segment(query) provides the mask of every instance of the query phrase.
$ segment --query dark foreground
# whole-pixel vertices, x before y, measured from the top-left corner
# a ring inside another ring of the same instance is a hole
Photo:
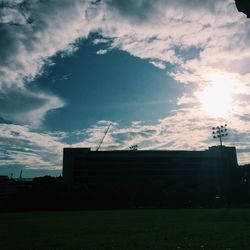
[[[91,250],[98,249],[117,250],[122,249],[126,250],[169,249],[180,250],[187,249],[194,250],[198,249],[223,250],[250,250],[250,209],[234,209],[228,211],[224,209],[191,209],[189,210],[139,210],[91,211],[67,212],[5,213],[0,213],[0,249],[6,250],[11,249],[76,249]]]

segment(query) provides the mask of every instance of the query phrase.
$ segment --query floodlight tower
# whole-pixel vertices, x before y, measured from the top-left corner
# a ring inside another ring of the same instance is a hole
[[[212,128],[213,132],[212,131],[213,137],[214,139],[219,138],[220,142],[220,143],[221,148],[223,144],[222,143],[222,137],[224,137],[228,136],[227,130],[228,132],[227,125],[227,124],[223,125],[222,125],[215,127]]]
[[[222,173],[224,176],[223,181],[221,185],[224,195],[225,203],[227,210],[230,206],[229,188],[230,176],[227,160],[225,159],[225,155],[223,155],[223,149],[222,138],[228,136],[228,133],[227,124],[223,125],[222,125],[215,127],[212,128],[213,132],[212,132],[214,140],[215,139],[219,138],[220,142],[220,149],[221,159],[221,163],[223,167]]]

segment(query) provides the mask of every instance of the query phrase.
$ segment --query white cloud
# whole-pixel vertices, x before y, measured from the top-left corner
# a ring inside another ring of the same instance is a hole
[[[0,165],[20,165],[29,168],[59,169],[61,169],[62,159],[62,149],[67,145],[61,142],[65,135],[64,133],[44,133],[33,131],[30,127],[26,126],[15,125],[9,124],[0,124],[0,144],[2,149],[0,152]]]
[[[96,54],[101,55],[103,55],[107,53],[108,51],[105,49],[101,49],[97,51]]]
[[[166,67],[166,66],[163,62],[159,61],[150,61],[150,63],[154,65],[156,67],[160,68],[161,69],[165,69]]]

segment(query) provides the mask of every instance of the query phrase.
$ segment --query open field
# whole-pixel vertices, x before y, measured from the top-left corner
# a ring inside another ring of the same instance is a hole
[[[0,214],[0,250],[15,249],[58,249],[109,250],[113,249],[117,250],[121,249],[128,250],[168,249],[179,250],[187,249],[194,250],[198,249],[223,250],[250,250],[250,209],[235,209],[228,211],[221,209],[191,209],[189,210],[135,210],[95,211],[59,212],[10,213],[4,213]]]

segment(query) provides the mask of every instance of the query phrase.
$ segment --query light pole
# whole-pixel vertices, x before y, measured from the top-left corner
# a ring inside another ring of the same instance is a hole
[[[224,177],[222,180],[224,180],[222,185],[222,189],[224,189],[223,193],[224,193],[225,204],[228,209],[230,205],[229,198],[229,180],[228,165],[226,160],[225,157],[224,159],[225,155],[223,155],[223,145],[222,138],[228,136],[228,133],[227,124],[223,125],[222,125],[215,127],[212,128],[213,132],[212,132],[214,140],[215,139],[219,138],[220,142],[220,150],[222,167],[223,167],[222,169]]]

